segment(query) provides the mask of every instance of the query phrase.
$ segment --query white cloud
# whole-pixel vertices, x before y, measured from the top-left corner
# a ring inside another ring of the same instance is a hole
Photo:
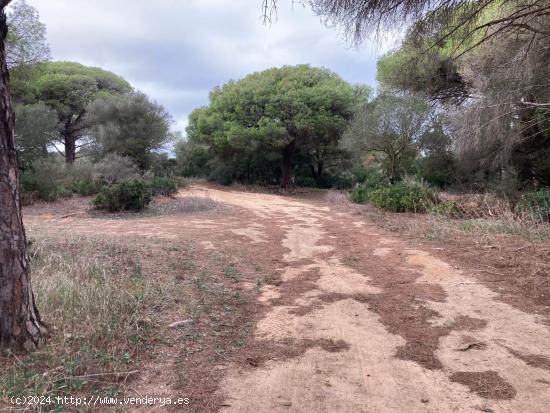
[[[40,11],[42,21],[46,24],[54,59],[78,61],[87,65],[99,66],[121,75],[171,111],[178,127],[186,125],[186,117],[193,108],[207,103],[209,90],[231,79],[238,79],[251,72],[286,64],[308,63],[329,68],[350,82],[374,84],[376,57],[387,45],[378,48],[368,45],[359,50],[350,48],[336,31],[326,28],[309,9],[292,5],[292,1],[280,2],[278,21],[267,28],[261,21],[261,0],[93,0],[27,0]]]

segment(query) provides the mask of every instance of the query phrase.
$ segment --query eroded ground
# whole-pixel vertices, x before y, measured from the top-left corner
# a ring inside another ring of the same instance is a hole
[[[84,211],[40,213],[38,209],[27,211],[26,222],[31,231],[71,230],[77,233],[193,240],[207,255],[222,251],[258,273],[238,281],[244,290],[254,292],[254,303],[250,304],[249,334],[241,350],[233,354],[219,354],[200,364],[204,377],[196,384],[212,391],[213,395],[198,391],[188,411],[265,412],[547,412],[550,404],[550,329],[543,315],[504,300],[493,286],[481,283],[467,266],[457,268],[412,242],[406,241],[343,209],[307,199],[294,199],[272,195],[195,187],[190,193],[206,196],[229,207],[214,214],[175,215],[129,219],[91,218]],[[163,358],[153,361],[136,384],[138,393],[179,394],[176,373],[195,359],[177,357],[182,351],[174,342]]]

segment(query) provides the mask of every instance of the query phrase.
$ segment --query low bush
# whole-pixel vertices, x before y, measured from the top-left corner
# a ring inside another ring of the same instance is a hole
[[[211,168],[210,172],[208,176],[208,180],[213,181],[217,183],[225,186],[229,186],[235,181],[234,176],[234,171],[232,167],[221,162],[217,160],[213,160],[215,161],[210,162]]]
[[[368,194],[369,201],[375,206],[379,208],[389,210],[395,212],[425,212],[434,207],[437,203],[437,197],[434,191],[421,182],[408,180],[402,182],[396,183],[376,189]]]
[[[88,180],[76,180],[71,183],[70,189],[74,193],[83,196],[88,196],[93,195],[98,193],[102,185],[100,181]]]
[[[363,181],[359,186],[357,186],[352,190],[351,197],[352,202],[359,203],[365,203],[369,201],[369,194],[377,189],[381,188],[385,186],[389,185],[389,183],[382,173],[379,168],[368,168],[364,170],[362,175]]]
[[[93,202],[94,206],[99,209],[104,209],[111,212],[126,211],[124,210],[138,211],[143,209],[150,204],[152,197],[151,187],[144,181],[140,179],[130,179],[110,185],[103,186]]]
[[[100,181],[94,178],[94,166],[88,159],[79,159],[71,166],[67,168],[67,173],[65,181],[67,186],[72,192],[82,196],[87,196],[95,194],[99,191],[101,185]]]
[[[363,185],[361,185],[354,188],[351,193],[351,198],[352,202],[362,204],[367,202],[368,200],[368,194],[369,190]]]
[[[516,211],[521,214],[529,216],[533,220],[539,222],[550,222],[550,188],[545,188],[541,190],[524,194],[516,205]]]
[[[21,179],[22,191],[28,193],[34,193],[36,197],[45,201],[54,201],[63,196],[71,195],[71,189],[66,187],[66,183],[67,169],[63,160],[52,157],[37,160],[33,163],[31,168],[23,172]]]
[[[167,177],[161,177],[155,176],[148,181],[148,184],[151,190],[153,196],[161,195],[166,196],[170,196],[176,194],[178,190],[178,183],[175,179]]]
[[[430,212],[435,215],[439,215],[443,216],[454,217],[459,216],[461,212],[456,202],[451,200],[443,201],[438,203],[434,205],[430,208]]]
[[[132,179],[137,179],[139,176],[139,169],[133,161],[132,159],[115,154],[108,154],[100,161],[94,165],[93,172],[93,176],[95,180],[104,182],[108,184],[113,184],[117,182]]]
[[[295,185],[299,187],[306,188],[314,188],[318,186],[318,185],[317,181],[313,178],[309,176],[296,176],[295,179]]]

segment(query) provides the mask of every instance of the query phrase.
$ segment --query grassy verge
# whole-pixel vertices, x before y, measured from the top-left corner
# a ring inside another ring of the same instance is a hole
[[[5,366],[0,374],[0,386],[4,397],[29,395],[51,397],[73,395],[80,393],[110,395],[116,395],[120,384],[133,374],[143,354],[149,348],[156,315],[155,308],[162,300],[163,288],[159,285],[153,285],[144,276],[139,258],[135,253],[123,245],[83,238],[65,240],[40,240],[34,242],[31,251],[31,259],[33,270],[33,285],[38,307],[52,330],[52,336],[45,347],[28,356],[22,357],[12,355],[1,361]]]
[[[182,329],[180,337],[184,343],[183,351],[187,353],[196,351],[196,344],[186,345],[191,336],[204,337],[206,329],[235,322],[241,313],[238,309],[247,299],[224,278],[223,271],[213,272],[195,263],[195,250],[191,244],[181,245],[174,243],[148,241],[146,245],[134,242],[108,241],[91,238],[46,238],[33,241],[31,252],[34,290],[38,307],[53,333],[47,344],[37,352],[24,356],[7,353],[0,356],[0,398],[8,407],[10,397],[32,396],[114,396],[124,394],[126,384],[138,373],[141,365],[153,356],[168,324],[175,319],[193,319],[193,327]],[[62,411],[55,405],[43,406],[35,411]]]

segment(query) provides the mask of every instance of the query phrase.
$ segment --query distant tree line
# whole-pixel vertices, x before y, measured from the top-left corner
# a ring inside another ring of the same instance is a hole
[[[11,74],[11,95],[16,117],[16,141],[23,193],[33,193],[48,200],[73,192],[89,194],[99,190],[94,183],[100,178],[118,173],[121,178],[146,174],[171,174],[174,161],[169,160],[168,149],[160,151],[179,136],[171,131],[171,116],[163,107],[141,92],[137,91],[123,78],[101,68],[90,67],[74,62],[51,62],[45,27],[39,20],[37,11],[23,0],[17,0],[11,7],[7,17],[11,29],[7,38],[7,60]]]
[[[547,1],[529,0],[483,0],[479,1],[459,0],[384,0],[380,1],[308,0],[306,4],[325,21],[343,31],[351,41],[358,44],[374,38],[383,31],[405,26],[407,33],[401,45],[380,59],[377,74],[380,95],[411,96],[425,100],[438,115],[438,131],[446,134],[444,141],[449,143],[444,157],[452,155],[453,171],[451,183],[480,190],[490,189],[512,193],[518,190],[534,189],[550,185],[550,35],[550,6]],[[263,12],[266,20],[272,19],[280,0],[263,0]],[[417,153],[423,157],[429,152],[419,147]]]

